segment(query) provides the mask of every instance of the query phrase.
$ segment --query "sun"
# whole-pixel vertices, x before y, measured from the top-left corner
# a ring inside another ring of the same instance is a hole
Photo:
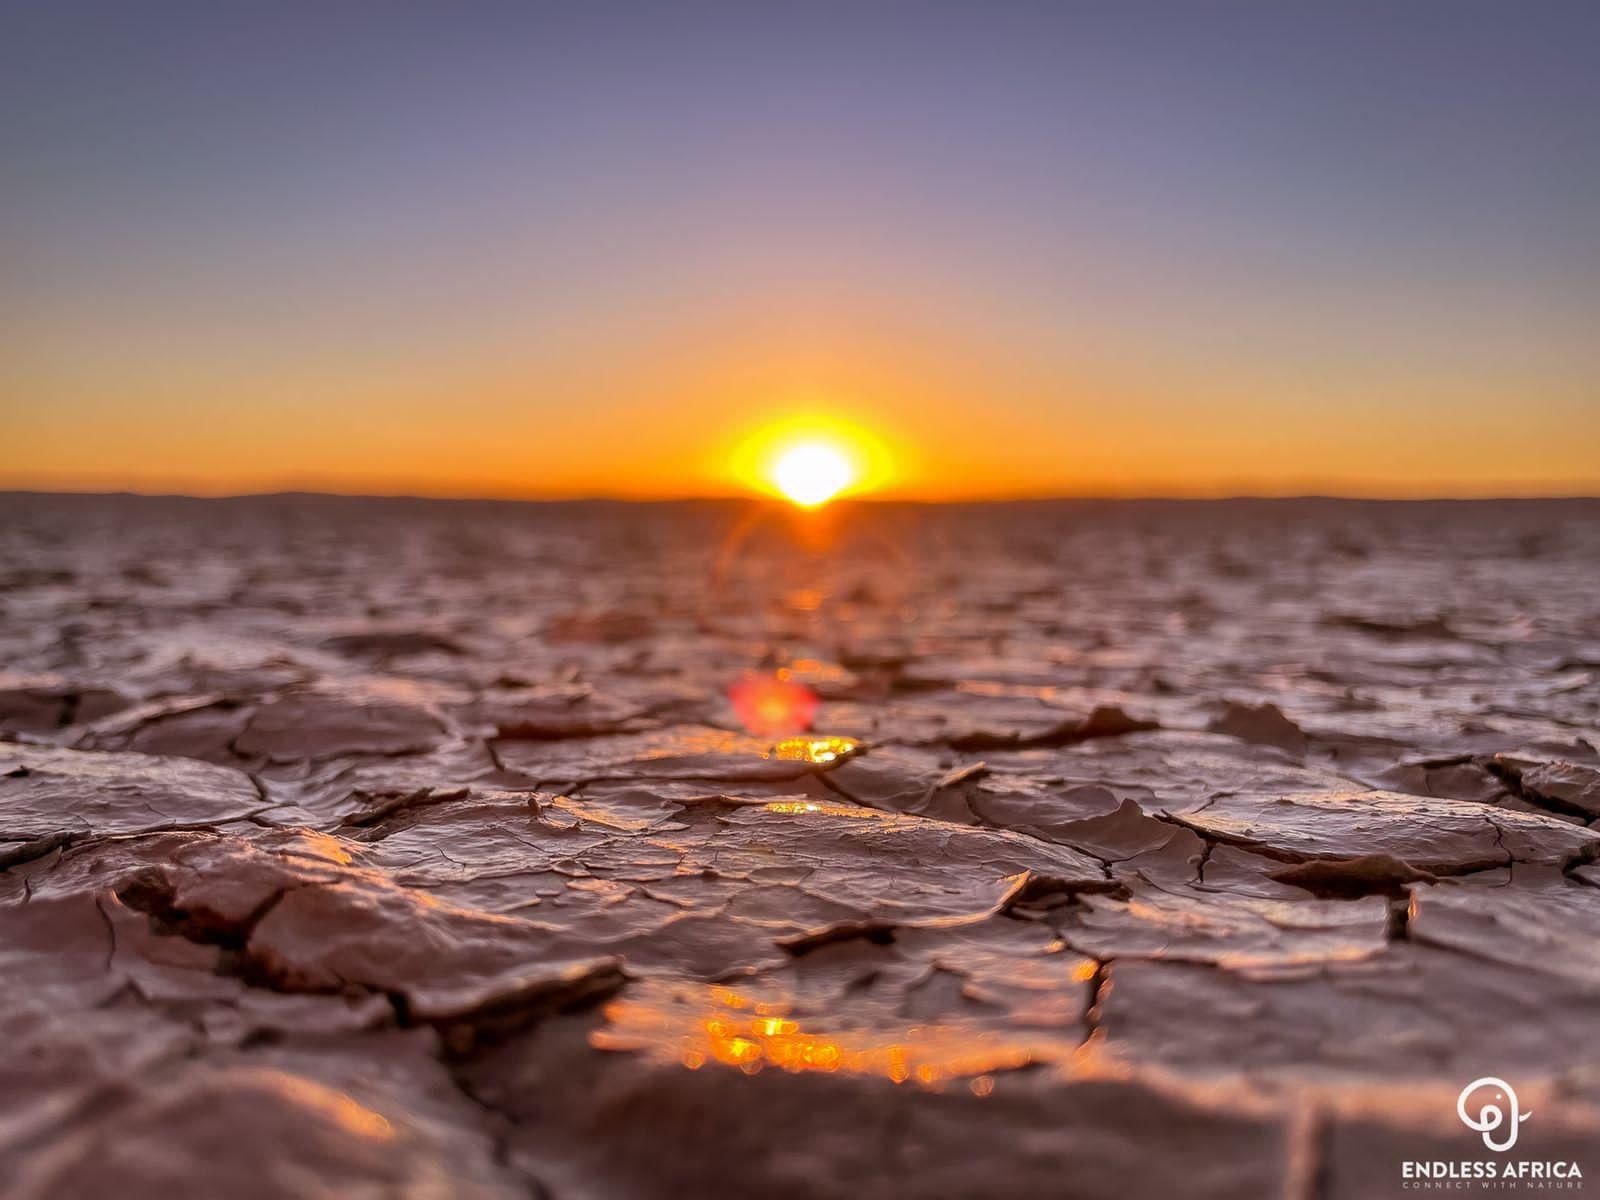
[[[728,448],[717,452],[722,462],[717,469],[746,489],[786,499],[800,509],[813,510],[841,497],[879,491],[896,479],[896,463],[892,460],[887,441],[855,420],[812,409],[790,413],[754,426]]]
[[[838,445],[825,440],[808,440],[790,444],[780,449],[771,462],[769,470],[771,481],[784,496],[802,508],[813,508],[822,505],[856,482],[860,473],[849,455]]]

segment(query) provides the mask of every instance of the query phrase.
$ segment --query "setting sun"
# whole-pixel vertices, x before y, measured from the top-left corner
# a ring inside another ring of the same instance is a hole
[[[826,442],[813,441],[795,444],[780,452],[771,466],[772,482],[783,495],[802,507],[816,507],[826,502],[856,481],[857,472],[851,461],[839,447]]]
[[[747,432],[725,455],[727,476],[749,489],[783,498],[801,508],[814,509],[842,496],[881,491],[900,477],[883,438],[854,421],[811,409],[766,421]]]

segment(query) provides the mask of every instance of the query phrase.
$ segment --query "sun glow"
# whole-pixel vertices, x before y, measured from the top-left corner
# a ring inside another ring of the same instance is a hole
[[[785,496],[803,508],[817,507],[831,499],[856,481],[857,471],[847,456],[838,446],[822,441],[808,441],[794,444],[781,451],[770,467],[772,481]]]
[[[847,422],[808,414],[768,426],[749,437],[730,457],[733,474],[747,486],[782,497],[803,509],[815,509],[838,497],[881,488],[890,475],[886,450],[880,440]]]

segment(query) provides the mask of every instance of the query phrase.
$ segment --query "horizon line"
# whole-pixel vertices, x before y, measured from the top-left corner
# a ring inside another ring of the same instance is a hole
[[[1496,494],[1391,494],[1309,491],[1305,492],[1170,493],[1057,492],[939,498],[868,494],[839,496],[826,505],[854,504],[928,507],[1064,503],[1134,503],[1321,502],[1406,504],[1473,503],[1551,503],[1600,501],[1600,492]],[[223,502],[282,499],[306,499],[550,505],[606,504],[639,505],[763,503],[790,507],[790,502],[780,497],[758,493],[700,493],[649,497],[600,493],[567,495],[433,494],[414,492],[354,492],[296,488],[218,493],[116,489],[96,490],[32,488],[0,488],[0,499],[46,497],[80,499],[177,500],[200,502]]]

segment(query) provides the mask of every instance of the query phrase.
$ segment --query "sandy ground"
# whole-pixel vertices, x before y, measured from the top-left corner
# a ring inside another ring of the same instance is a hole
[[[1262,503],[840,508],[810,519],[742,505],[534,506],[282,498],[226,502],[0,496],[0,1169],[13,1197],[334,1196],[1379,1196],[1404,1194],[1406,1162],[1573,1163],[1600,1188],[1600,505]],[[1456,1115],[1458,1094],[1483,1075],[1514,1086],[1524,1119],[1514,1150],[1494,1151]],[[821,702],[804,737],[745,731],[728,689],[781,675],[780,710],[806,689]]]

